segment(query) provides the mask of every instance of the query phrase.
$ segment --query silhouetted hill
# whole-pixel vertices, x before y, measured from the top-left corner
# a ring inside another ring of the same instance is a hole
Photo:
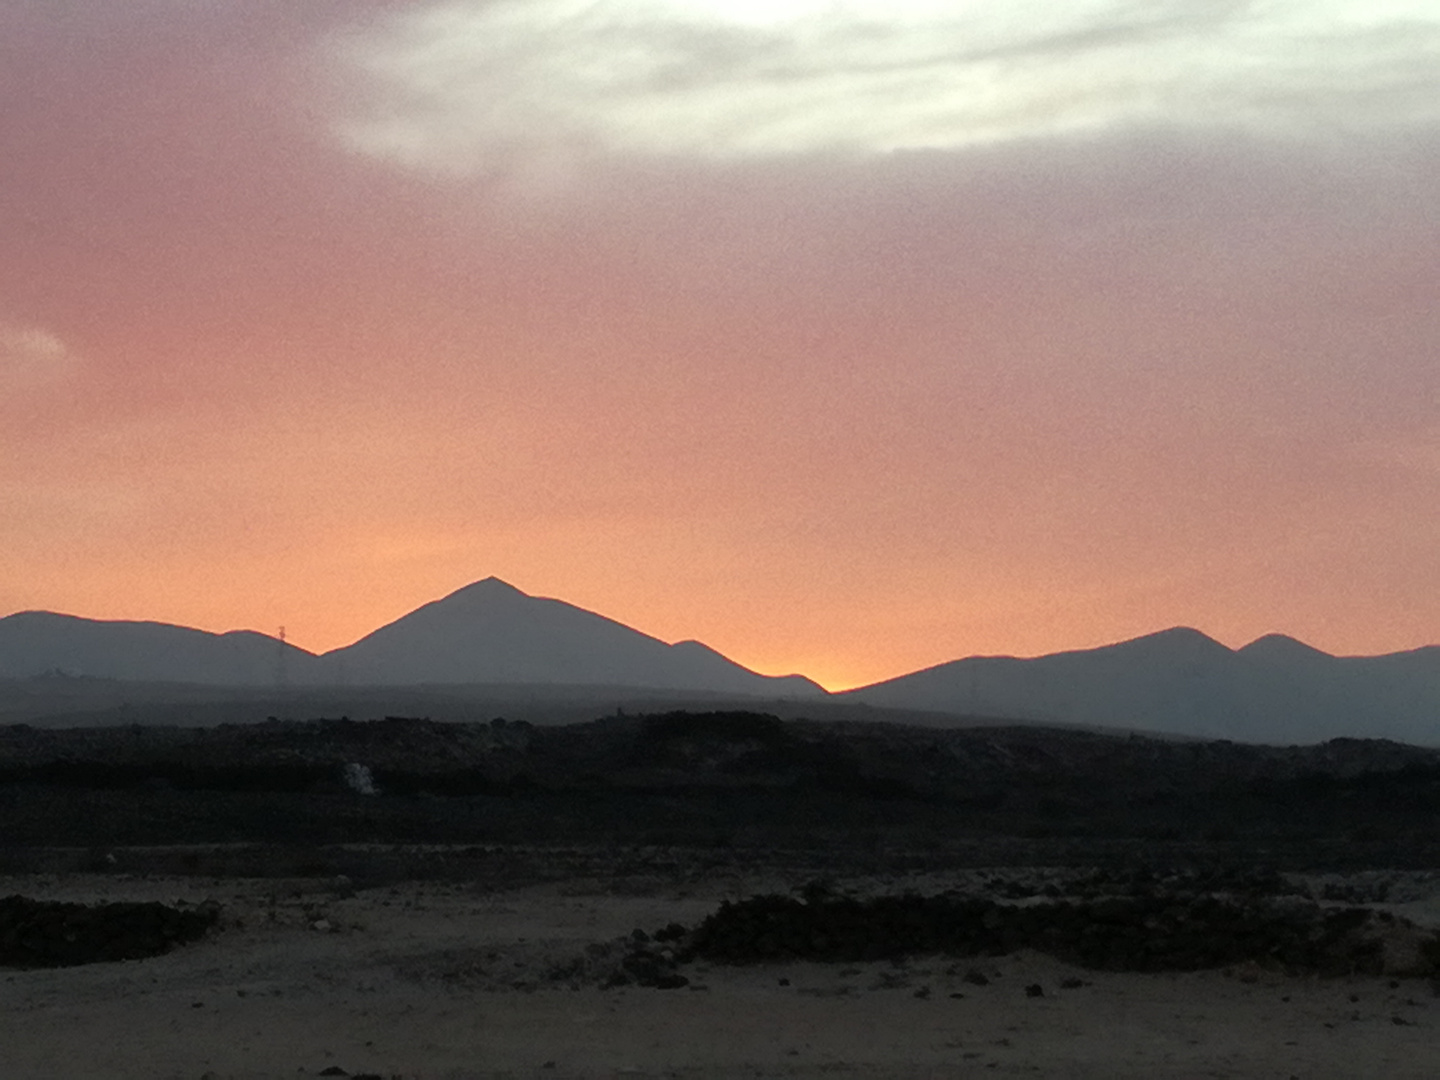
[[[383,710],[475,720],[489,710],[556,723],[610,709],[659,706],[667,694],[676,707],[795,702],[824,714],[908,713],[907,722],[969,726],[983,718],[1275,743],[1314,743],[1340,736],[1389,738],[1417,744],[1440,744],[1440,646],[1375,657],[1334,657],[1293,638],[1271,633],[1235,651],[1191,628],[1176,628],[1103,647],[1033,658],[971,657],[832,696],[804,676],[760,676],[696,640],[669,644],[613,620],[556,599],[535,597],[491,577],[423,606],[346,647],[318,656],[254,632],[211,633],[151,622],[104,622],[42,612],[27,612],[0,619],[0,680],[16,681],[0,703],[0,716],[52,723],[213,723],[296,714],[301,695],[317,714],[371,713],[385,690]],[[184,686],[223,690],[202,700]],[[99,680],[118,680],[120,688],[97,685]]]
[[[157,622],[102,621],[46,612],[23,612],[0,619],[0,678],[26,678],[49,673],[75,677],[216,685],[274,685],[281,674],[303,680],[318,660],[313,654],[251,630],[219,634]]]
[[[1287,635],[1272,633],[1259,638],[1238,650],[1238,654],[1260,662],[1276,664],[1322,664],[1334,658],[1329,654]]]
[[[330,682],[362,682],[390,686],[501,683],[618,686],[697,690],[765,696],[822,695],[823,689],[800,676],[767,677],[746,669],[699,642],[687,641],[671,645],[598,614],[555,599],[533,597],[492,576],[415,610],[347,647],[323,655],[322,664]]]
[[[823,697],[823,688],[801,676],[769,677],[748,670],[698,641],[668,644],[605,617],[558,600],[534,597],[491,577],[420,608],[349,646],[318,656],[250,630],[218,634],[153,622],[105,622],[42,612],[26,612],[0,619],[0,679],[24,679],[51,673],[82,678],[238,687],[511,685],[620,687],[768,698]]]
[[[890,707],[1000,716],[1256,742],[1311,743],[1341,736],[1388,738],[1419,744],[1440,743],[1440,647],[1374,657],[1335,657],[1283,635],[1268,635],[1234,651],[1192,629],[1178,628],[1113,645],[1034,658],[978,657],[955,661],[837,695],[837,699]]]

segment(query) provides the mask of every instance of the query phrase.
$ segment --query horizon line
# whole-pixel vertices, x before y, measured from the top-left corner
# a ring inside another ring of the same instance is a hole
[[[1269,631],[1239,645],[1231,645],[1206,631],[1183,623],[1093,645],[1081,645],[1031,654],[996,652],[974,652],[911,668],[875,680],[853,682],[832,680],[828,683],[803,671],[768,672],[737,660],[699,638],[688,637],[670,641],[602,613],[553,596],[530,593],[494,574],[466,583],[434,599],[424,601],[345,644],[319,652],[297,645],[280,623],[274,633],[250,627],[233,627],[221,630],[152,618],[100,618],[32,607],[0,616],[0,622],[21,615],[42,614],[99,623],[167,626],[219,636],[234,634],[255,634],[318,659],[345,650],[374,633],[430,605],[439,604],[473,588],[493,583],[533,600],[550,601],[593,614],[672,647],[688,642],[699,643],[753,673],[773,678],[798,677],[807,679],[829,694],[841,694],[972,660],[1030,660],[1095,651],[1177,632],[1191,633],[1236,654],[1263,641],[1275,639],[1288,640],[1331,659],[1366,659],[1396,655],[1437,647],[1440,643],[1427,642],[1404,649],[1373,653],[1331,653],[1283,631]]]

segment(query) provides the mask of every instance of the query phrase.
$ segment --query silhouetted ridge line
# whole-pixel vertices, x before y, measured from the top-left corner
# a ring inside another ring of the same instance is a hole
[[[318,656],[251,630],[217,634],[159,623],[110,622],[46,613],[23,613],[0,620],[0,678],[29,678],[52,673],[80,677],[244,687],[276,687],[282,670],[287,686],[435,686],[520,684],[640,688],[772,698],[824,696],[823,688],[802,676],[766,676],[749,670],[699,642],[669,644],[599,614],[554,599],[534,597],[492,575],[424,605],[346,647]]]
[[[803,676],[761,676],[693,639],[670,644],[599,614],[556,599],[532,596],[492,575],[423,605],[349,645],[318,656],[256,632],[211,633],[153,622],[105,622],[43,612],[25,612],[0,620],[0,678],[22,679],[45,675],[242,687],[280,687],[321,687],[439,688],[491,686],[643,690],[771,699],[813,700],[827,697],[822,688]],[[1028,659],[994,656],[957,660],[833,696],[828,701],[968,718],[983,716],[1261,742],[1315,742],[1342,735],[1385,737],[1422,744],[1440,743],[1440,646],[1377,657],[1335,657],[1282,634],[1268,634],[1235,651],[1193,628],[1177,627],[1109,645]]]
[[[1276,743],[1312,743],[1344,735],[1391,738],[1419,744],[1440,744],[1440,649],[1429,648],[1377,657],[1335,657],[1283,635],[1269,634],[1236,651],[1191,628],[1175,628],[1117,644],[1033,658],[971,657],[838,694],[836,698],[883,707],[1080,724],[1181,735]]]

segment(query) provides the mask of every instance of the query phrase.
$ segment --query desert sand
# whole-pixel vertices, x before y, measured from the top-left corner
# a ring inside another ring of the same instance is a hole
[[[538,884],[408,881],[357,889],[345,880],[169,877],[119,874],[16,875],[0,878],[0,895],[87,901],[123,899],[222,904],[221,923],[207,938],[152,959],[54,969],[0,971],[0,1075],[9,1080],[104,1077],[110,1080],[254,1080],[342,1074],[425,1080],[495,1077],[951,1077],[1019,1075],[1070,1078],[1180,1077],[1431,1078],[1440,1075],[1440,1002],[1424,979],[1380,977],[1299,978],[1254,968],[1148,975],[1083,970],[1031,952],[969,961],[934,956],[865,964],[684,965],[690,985],[672,990],[605,986],[601,974],[617,943],[636,930],[699,921],[723,899],[790,887],[782,878],[718,873],[697,881],[638,876],[572,879]],[[1412,891],[1390,908],[1426,926],[1440,925],[1440,896]],[[949,882],[917,879],[843,882],[848,890],[933,889]]]

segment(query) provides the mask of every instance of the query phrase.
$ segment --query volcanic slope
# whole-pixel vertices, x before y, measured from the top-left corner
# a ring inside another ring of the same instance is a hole
[[[1267,635],[1236,651],[1191,628],[1176,628],[1101,648],[1026,658],[973,656],[836,695],[836,699],[887,707],[1053,721],[1253,742],[1312,743],[1343,736],[1389,738],[1417,744],[1440,745],[1440,646],[1375,657],[1335,657],[1283,635]]]
[[[321,665],[332,681],[378,685],[529,684],[619,686],[708,691],[760,696],[819,696],[825,691],[804,676],[764,676],[743,667],[696,640],[669,644],[603,616],[559,600],[531,596],[493,576],[429,603],[346,647],[323,655]]]
[[[107,622],[45,612],[23,612],[0,620],[0,679],[26,679],[53,673],[99,679],[244,687],[520,685],[626,687],[773,698],[820,697],[824,689],[803,676],[765,676],[745,668],[696,640],[669,644],[603,616],[558,600],[534,597],[492,576],[427,604],[346,647],[318,656],[262,634],[246,631],[219,634],[154,622]]]
[[[50,674],[85,678],[227,686],[274,685],[280,675],[304,679],[316,670],[316,655],[263,634],[244,630],[220,634],[158,622],[94,620],[43,611],[31,611],[0,618],[0,678],[23,679]]]

